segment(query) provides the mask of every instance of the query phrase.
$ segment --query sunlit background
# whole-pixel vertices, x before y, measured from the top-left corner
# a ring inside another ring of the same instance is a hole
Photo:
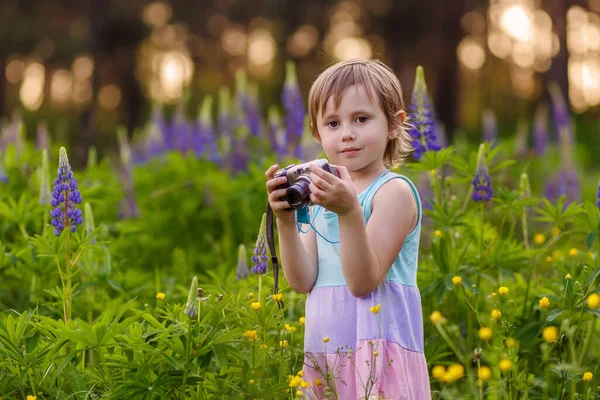
[[[312,81],[322,68],[336,61],[355,57],[380,58],[393,68],[406,88],[412,88],[415,65],[423,65],[441,121],[451,133],[458,128],[474,131],[480,128],[482,111],[491,107],[507,121],[516,121],[547,98],[546,86],[549,81],[556,81],[567,95],[570,106],[575,113],[597,120],[600,101],[600,0],[571,1],[497,0],[473,2],[455,1],[450,11],[446,2],[431,0],[426,1],[360,0],[351,1],[255,2],[236,0],[193,2],[133,1],[126,7],[117,2],[91,0],[87,6],[70,7],[66,4],[33,1],[26,5],[16,0],[3,0],[0,36],[4,55],[0,62],[5,79],[0,86],[0,116],[9,118],[17,111],[32,128],[44,119],[59,137],[78,135],[78,118],[94,116],[94,141],[98,144],[121,123],[132,129],[148,120],[153,103],[169,107],[183,102],[192,117],[204,95],[217,94],[221,86],[233,87],[235,72],[241,68],[246,70],[250,79],[258,84],[258,96],[265,105],[279,102],[286,60],[295,61],[304,98]]]

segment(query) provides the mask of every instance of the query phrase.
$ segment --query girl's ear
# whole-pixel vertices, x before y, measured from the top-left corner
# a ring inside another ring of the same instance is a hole
[[[400,110],[394,115],[395,121],[391,124],[392,128],[390,131],[388,136],[390,140],[398,137],[403,126],[407,116],[405,111],[404,110]]]

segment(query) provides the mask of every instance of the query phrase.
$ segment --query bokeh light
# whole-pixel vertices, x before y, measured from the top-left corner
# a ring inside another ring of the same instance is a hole
[[[44,66],[37,62],[33,62],[27,66],[24,72],[23,81],[20,90],[20,100],[26,108],[33,111],[38,109],[43,102],[44,96],[45,72]]]

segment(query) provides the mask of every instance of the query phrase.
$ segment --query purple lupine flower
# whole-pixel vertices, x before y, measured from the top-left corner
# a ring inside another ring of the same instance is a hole
[[[409,108],[411,125],[408,132],[411,138],[411,143],[414,149],[413,156],[417,160],[421,158],[426,151],[439,151],[441,147],[438,143],[435,131],[435,120],[433,114],[432,105],[430,101],[424,76],[424,69],[419,65],[416,70],[416,76],[411,99],[411,103]]]
[[[176,109],[170,125],[173,143],[173,148],[184,154],[192,148],[192,140],[193,130],[192,126],[187,119],[185,115],[185,111],[183,103],[179,103]]]
[[[222,161],[217,144],[217,140],[214,129],[212,116],[212,108],[213,100],[211,96],[206,96],[202,103],[198,122],[198,126],[202,144],[202,152],[203,156],[219,165]],[[199,157],[200,154],[196,153]]]
[[[251,272],[255,274],[266,274],[268,271],[268,260],[266,236],[266,214],[263,214],[259,232],[254,250],[254,253],[251,259],[253,264]]]
[[[540,104],[536,110],[533,131],[533,138],[535,151],[537,155],[544,155],[546,151],[547,147],[548,139],[548,106],[545,104]]]
[[[572,202],[578,201],[581,197],[581,188],[578,173],[573,169],[561,169],[560,171],[549,178],[544,189],[544,194],[547,199],[553,202],[557,201],[560,197],[565,196],[565,207]]]
[[[493,146],[496,144],[497,140],[498,131],[497,122],[496,116],[493,110],[483,110],[482,119],[482,124],[483,140]]]
[[[0,182],[7,184],[8,182],[8,177],[5,172],[4,168],[1,164],[0,166]],[[1,156],[1,152],[0,154]]]
[[[161,148],[161,152],[165,150],[172,150],[174,146],[173,141],[174,143],[173,133],[170,125],[166,122],[163,111],[162,106],[158,104],[153,104],[152,108],[151,117],[151,124],[157,127],[162,137],[163,150]]]
[[[247,81],[247,77],[246,72],[242,69],[236,70],[236,101],[239,114],[238,125],[243,124],[248,125],[249,132],[252,136],[257,137],[261,135],[261,128],[260,107],[258,99],[258,89],[256,85],[250,85]]]
[[[482,143],[480,146],[477,161],[477,167],[476,172],[474,178],[472,182],[474,190],[472,196],[472,200],[476,202],[481,201],[489,201],[493,195],[493,191],[491,187],[491,181],[486,164],[485,159],[485,145]]]
[[[46,123],[42,121],[38,125],[36,133],[35,146],[37,150],[47,149],[50,150],[51,144],[51,139],[50,139]]]
[[[599,180],[597,192],[596,203],[596,205],[599,209],[600,207],[600,180]]]
[[[247,254],[246,246],[244,244],[240,244],[238,250],[238,258],[236,274],[236,279],[239,280],[243,279],[249,276],[249,271],[248,267]]]
[[[81,204],[82,200],[78,187],[77,182],[73,175],[68,159],[66,149],[61,146],[59,156],[59,162],[58,175],[55,181],[53,196],[51,203],[54,208],[50,213],[52,217],[52,223],[55,235],[59,236],[64,229],[70,227],[71,232],[75,232],[77,226],[83,222],[82,214],[81,210],[75,207],[75,204]]]
[[[574,139],[573,126],[567,102],[559,86],[556,82],[549,82],[548,87],[550,95],[552,107],[552,118],[554,127],[554,131],[557,141],[561,141],[561,131],[564,131],[569,143],[572,143]]]
[[[281,118],[277,107],[273,105],[269,108],[268,113],[268,134],[270,143],[278,158],[284,158],[287,154],[287,148],[286,139],[285,128],[283,128]]]
[[[303,159],[302,148],[299,144],[301,138],[304,132],[305,114],[306,114],[305,107],[298,81],[295,65],[291,60],[286,63],[286,76],[281,98],[285,109],[286,140],[287,146],[294,146],[294,156],[300,159]]]

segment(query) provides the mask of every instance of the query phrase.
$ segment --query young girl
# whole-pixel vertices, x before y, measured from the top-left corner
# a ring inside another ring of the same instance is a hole
[[[283,198],[286,189],[274,189],[287,178],[273,178],[277,164],[266,171],[269,202],[276,216],[282,264],[285,276],[292,289],[302,293],[309,293],[306,304],[304,380],[311,386],[303,389],[307,399],[430,399],[429,377],[423,349],[423,327],[420,295],[416,282],[421,214],[421,202],[414,184],[405,177],[391,172],[389,168],[403,161],[411,150],[410,139],[404,127],[406,115],[399,81],[390,69],[379,61],[354,59],[336,64],[324,71],[313,84],[309,96],[309,116],[312,133],[338,171],[339,178],[318,168],[311,168],[310,200],[315,204],[310,211],[312,226],[304,226],[298,231],[294,212]]]

